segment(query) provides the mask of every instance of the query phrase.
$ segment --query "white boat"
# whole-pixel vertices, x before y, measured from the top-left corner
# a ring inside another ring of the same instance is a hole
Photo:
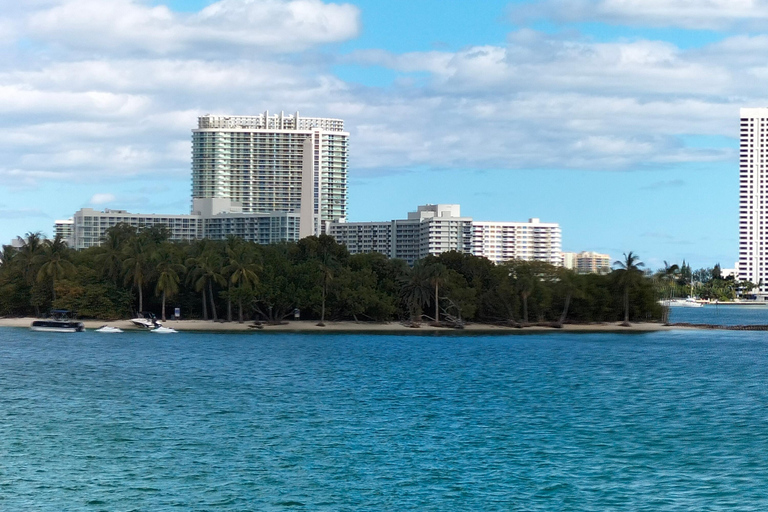
[[[151,330],[150,332],[164,334],[175,333],[179,332],[178,331],[172,328],[170,328],[161,326]]]
[[[659,301],[662,306],[671,307],[677,307],[696,308],[705,306],[700,302],[698,302],[694,297],[689,297],[684,299],[680,298],[674,299],[667,299]]]
[[[56,332],[60,333],[81,332],[85,330],[83,323],[68,319],[69,311],[65,310],[52,310],[50,319],[40,320],[33,321],[30,327],[31,331],[46,332]]]
[[[153,329],[162,326],[162,323],[158,321],[153,313],[147,312],[140,312],[137,317],[130,320],[136,326],[148,329]]]
[[[123,330],[117,327],[110,326],[106,325],[103,326],[95,330],[95,332],[104,333],[123,333]]]

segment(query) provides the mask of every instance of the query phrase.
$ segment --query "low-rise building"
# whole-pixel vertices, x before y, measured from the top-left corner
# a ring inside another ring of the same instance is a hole
[[[473,230],[472,254],[485,257],[496,263],[517,259],[529,261],[542,261],[558,266],[562,265],[561,252],[561,230],[558,223],[543,223],[537,218],[532,218],[527,222],[507,222],[473,221]]]
[[[392,258],[404,259],[410,266],[416,261],[429,255],[437,255],[448,251],[471,252],[471,218],[461,216],[459,205],[452,204],[420,205],[415,212],[409,212],[407,218],[385,222],[358,222],[350,223],[342,221],[329,224],[329,233],[336,241],[345,245],[351,254],[378,252]]]
[[[84,208],[75,213],[72,223],[72,233],[68,240],[68,244],[75,249],[82,249],[101,245],[108,229],[119,224],[126,224],[139,229],[147,227],[165,226],[168,230],[172,241],[187,241],[205,238],[221,241],[229,236],[236,236],[248,241],[264,244],[298,240],[300,229],[300,212],[276,212],[260,214],[242,213],[237,205],[226,199],[194,199],[192,214],[169,215],[165,214],[136,214],[121,210],[107,209],[101,212],[88,208]]]
[[[415,212],[410,212],[407,219],[384,222],[334,222],[329,225],[329,234],[346,246],[351,254],[374,252],[379,252],[391,258],[404,259],[409,265],[428,255],[438,255],[444,252],[455,251],[488,258],[495,263],[516,259],[542,261],[560,266],[561,262],[561,230],[557,223],[543,223],[534,217],[527,222],[503,222],[475,221],[470,217],[461,216],[460,206],[455,204],[420,205]]]
[[[591,273],[608,273],[611,269],[611,260],[609,255],[588,251],[584,251],[579,253],[569,252],[563,252],[561,256],[564,268],[572,269],[582,274]]]

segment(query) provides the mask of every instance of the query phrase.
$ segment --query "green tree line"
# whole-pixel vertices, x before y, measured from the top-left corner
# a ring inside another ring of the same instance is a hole
[[[456,252],[423,258],[412,267],[378,253],[352,255],[330,236],[309,237],[294,243],[259,245],[233,237],[223,241],[202,240],[185,243],[168,241],[168,232],[163,228],[136,229],[124,224],[109,229],[101,246],[78,251],[70,250],[62,239],[44,240],[39,233],[28,233],[21,248],[4,247],[0,267],[0,316],[40,315],[51,309],[69,309],[84,318],[110,319],[127,318],[144,309],[164,318],[178,306],[184,317],[215,320],[279,322],[292,317],[295,309],[300,309],[302,318],[324,322],[330,320],[429,322],[437,321],[458,325],[466,321],[519,325],[538,323],[641,321],[660,319],[659,292],[654,280],[643,274],[636,256],[631,253],[608,275],[581,274],[541,262],[514,260],[497,265],[484,258]]]

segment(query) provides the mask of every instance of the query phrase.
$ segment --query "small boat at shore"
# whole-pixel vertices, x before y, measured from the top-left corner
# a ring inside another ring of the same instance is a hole
[[[156,317],[153,313],[149,312],[139,312],[137,316],[129,321],[139,327],[147,329],[153,329],[162,326],[162,323],[158,321]]]
[[[105,325],[97,329],[95,329],[95,332],[104,333],[122,333],[124,332],[121,328]]]
[[[172,328],[170,328],[161,326],[151,330],[150,332],[163,334],[178,333],[178,331]]]
[[[68,310],[51,310],[51,319],[37,320],[33,321],[30,327],[31,331],[44,332],[57,332],[61,333],[80,332],[85,332],[84,324],[70,319]]]

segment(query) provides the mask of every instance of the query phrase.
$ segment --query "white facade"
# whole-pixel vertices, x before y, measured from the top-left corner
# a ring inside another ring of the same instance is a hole
[[[754,291],[765,297],[768,290],[768,243],[766,222],[768,222],[768,168],[768,146],[768,108],[741,108],[740,113],[739,217],[739,245],[738,280],[746,280],[759,285]]]
[[[356,223],[336,222],[329,224],[329,234],[339,242],[345,245],[351,254],[378,252],[391,258],[404,259],[410,266],[416,261],[429,255],[437,255],[448,251],[471,252],[471,218],[461,217],[459,205],[438,204],[419,206],[415,212],[409,212],[407,219],[384,222],[362,222]]]
[[[532,218],[527,222],[500,222],[478,221],[473,222],[472,253],[477,256],[483,256],[496,263],[517,259],[529,261],[542,261],[558,266],[562,265],[561,246],[561,231],[558,223],[543,223],[537,218]]]
[[[81,209],[74,215],[72,235],[68,240],[68,244],[75,249],[83,249],[101,245],[108,229],[122,223],[138,229],[163,225],[168,228],[171,241],[187,241],[205,238],[221,241],[231,235],[250,241],[262,244],[299,240],[300,217],[298,213],[282,212],[275,212],[263,214],[246,214],[222,208],[229,201],[215,202],[211,200],[195,200],[195,207],[200,210],[187,215],[135,214],[122,210],[105,210],[101,212],[88,208]]]
[[[74,227],[74,220],[72,218],[64,220],[55,220],[54,229],[54,238],[59,235],[65,242],[69,243],[73,235]]]
[[[265,214],[275,212],[301,213],[301,237],[325,233],[327,223],[345,219],[347,214],[348,132],[344,131],[343,121],[339,119],[299,117],[298,111],[295,115],[265,113],[255,116],[220,116],[206,115],[198,119],[198,128],[192,131],[192,198],[227,198],[244,213]]]
[[[438,255],[452,250],[488,258],[495,263],[516,259],[544,261],[557,266],[561,265],[561,236],[559,224],[543,223],[534,218],[527,222],[475,222],[469,217],[462,217],[459,205],[440,204],[419,206],[416,212],[409,213],[407,219],[384,222],[367,222],[355,223],[337,222],[329,225],[329,234],[346,246],[351,254],[379,252],[391,258],[404,259],[409,265],[428,255]]]
[[[73,235],[70,241],[70,246],[76,249],[83,249],[101,245],[108,229],[122,223],[138,228],[162,226],[167,227],[171,234],[170,239],[174,241],[194,240],[202,237],[202,218],[198,215],[170,215],[148,214],[133,214],[123,210],[115,210],[107,209],[101,212],[88,208],[83,208],[74,214],[74,222]]]

